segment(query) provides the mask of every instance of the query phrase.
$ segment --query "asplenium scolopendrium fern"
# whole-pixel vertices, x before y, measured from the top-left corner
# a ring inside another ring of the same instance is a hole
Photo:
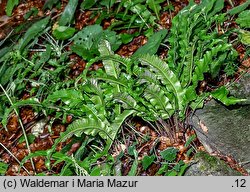
[[[191,1],[189,5],[184,9],[173,19],[172,26],[169,36],[170,49],[168,53],[167,63],[158,57],[151,55],[140,55],[130,59],[124,59],[112,53],[108,41],[103,41],[99,48],[100,55],[103,59],[104,69],[95,73],[91,73],[89,78],[91,77],[98,80],[100,87],[103,91],[105,96],[105,104],[111,108],[106,108],[107,119],[113,121],[115,116],[119,116],[128,109],[126,117],[132,114],[142,117],[143,119],[152,121],[165,120],[174,115],[185,118],[184,114],[190,105],[195,107],[199,106],[208,95],[206,92],[204,95],[197,95],[196,90],[199,81],[204,80],[204,73],[210,73],[213,77],[217,75],[222,66],[235,60],[237,55],[228,41],[228,37],[229,33],[219,34],[215,27],[211,27],[211,25],[218,25],[225,20],[226,14],[215,14],[223,8],[224,4],[223,0],[204,1],[198,5]],[[233,104],[240,101],[234,98],[226,98],[227,92],[219,91],[215,91],[213,96],[226,104]],[[120,121],[119,125],[110,129],[107,133],[114,139],[117,132],[122,122]],[[81,127],[83,131],[86,123],[87,122],[78,120],[69,127]],[[111,104],[114,100],[122,105]],[[91,134],[91,131],[85,131],[85,133]]]
[[[196,4],[192,1],[190,1],[189,5],[179,12],[177,16],[173,20],[169,38],[170,48],[168,55],[167,62],[170,68],[177,76],[186,92],[185,102],[187,107],[192,102],[191,106],[198,106],[201,99],[206,93],[198,96],[195,91],[199,81],[204,80],[204,73],[209,73],[213,77],[217,76],[220,70],[227,65],[229,65],[235,61],[237,56],[237,53],[228,42],[228,38],[231,33],[229,31],[222,34],[218,33],[217,27],[223,23],[227,19],[226,14],[221,13],[217,14],[224,6],[224,0],[203,0],[200,4]],[[230,104],[235,104],[235,101],[231,100]],[[228,103],[221,100],[224,104]]]
[[[153,121],[160,121],[165,120],[174,115],[184,119],[187,108],[191,106],[195,108],[200,105],[209,94],[197,95],[196,90],[199,81],[204,80],[204,73],[210,73],[213,77],[216,76],[223,66],[235,60],[237,55],[228,41],[229,32],[220,35],[214,26],[218,25],[225,20],[226,14],[215,14],[223,8],[224,4],[223,0],[206,0],[197,6],[193,1],[174,18],[172,23],[172,27],[168,38],[170,46],[168,53],[168,57],[165,62],[156,56],[147,54],[125,59],[113,53],[110,48],[109,42],[104,40],[99,46],[100,58],[95,59],[90,61],[87,67],[95,61],[103,59],[104,69],[100,69],[86,77],[87,70],[81,75],[86,84],[80,85],[76,83],[75,88],[85,97],[78,100],[82,107],[77,110],[83,112],[82,117],[72,123],[63,134],[56,141],[47,156],[51,156],[58,143],[65,140],[73,135],[79,136],[83,133],[95,136],[98,134],[104,139],[108,141],[108,149],[125,119],[131,115],[139,116],[146,120]],[[241,100],[226,97],[228,93],[223,87],[210,94],[226,104],[233,104]],[[68,102],[74,103],[75,98],[70,97],[66,102],[62,100],[67,107]],[[54,100],[46,101],[52,103],[56,102],[59,98]]]

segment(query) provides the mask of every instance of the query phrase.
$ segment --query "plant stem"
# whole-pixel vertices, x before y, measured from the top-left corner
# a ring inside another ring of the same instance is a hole
[[[232,0],[228,0],[229,4],[233,7],[234,7],[234,4]]]
[[[25,131],[25,129],[23,125],[22,121],[16,108],[14,108],[14,112],[16,113],[18,120],[22,130],[26,144],[28,151],[29,155],[31,152],[28,140],[27,135]],[[14,105],[11,99],[6,91],[2,85],[1,83],[0,86],[7,98],[12,106],[14,106]],[[32,158],[30,158],[32,167],[35,174],[36,174],[34,163]],[[6,131],[8,131],[6,127],[5,126]]]

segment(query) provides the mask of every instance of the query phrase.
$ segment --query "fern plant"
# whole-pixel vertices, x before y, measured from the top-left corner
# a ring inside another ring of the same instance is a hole
[[[60,118],[69,114],[73,115],[74,120],[53,144],[52,148],[45,153],[30,154],[30,158],[40,154],[46,156],[48,161],[55,159],[59,161],[65,161],[71,166],[75,166],[75,170],[85,171],[79,169],[80,162],[83,158],[79,159],[59,157],[55,155],[57,145],[74,136],[79,138],[85,135],[92,137],[100,138],[106,142],[103,152],[107,154],[118,132],[126,119],[131,116],[138,116],[147,121],[156,122],[164,125],[166,120],[173,117],[184,121],[186,112],[190,107],[194,110],[202,105],[205,99],[210,95],[227,105],[234,104],[242,100],[228,96],[228,92],[224,86],[209,93],[197,94],[196,90],[200,81],[204,80],[204,74],[207,73],[214,77],[226,66],[234,62],[237,56],[236,52],[228,41],[230,30],[220,35],[216,27],[226,20],[226,14],[218,14],[224,6],[224,0],[205,0],[198,4],[191,0],[188,6],[179,12],[172,22],[172,27],[167,39],[170,47],[167,58],[163,60],[157,56],[148,54],[138,54],[130,58],[123,58],[112,51],[112,46],[116,42],[110,42],[105,39],[98,39],[99,46],[95,45],[95,50],[100,56],[87,58],[88,62],[84,72],[75,80],[64,80],[68,77],[61,78],[56,75],[65,70],[64,62],[68,54],[62,54],[61,58],[51,59],[46,58],[46,54],[36,57],[42,57],[45,61],[41,63],[34,58],[33,62],[25,60],[23,69],[10,68],[10,71],[19,75],[25,74],[22,78],[26,78],[33,70],[37,72],[32,74],[33,80],[40,77],[40,83],[49,84],[51,89],[45,86],[34,87],[34,94],[39,100],[31,100],[21,103],[16,103],[13,107],[18,107],[28,104],[36,105],[42,108],[45,114],[55,114]],[[121,1],[125,8],[137,14],[136,17],[141,15],[149,21],[153,21],[154,17],[147,17],[147,9],[140,6],[143,1]],[[81,46],[86,46],[85,41],[90,39],[84,31],[84,41],[80,38],[82,31],[72,38],[77,40]],[[98,61],[102,61],[104,67],[93,72],[88,70],[91,65]],[[54,71],[43,70],[47,62],[57,70]],[[84,52],[76,47],[74,51],[84,58]],[[175,134],[169,129],[165,129],[170,137],[174,138]],[[6,124],[6,119],[12,108],[4,115]],[[48,45],[45,52],[52,54]],[[92,159],[97,160],[101,155]],[[27,44],[26,43],[21,47],[25,48]],[[23,160],[23,163],[29,158]],[[0,73],[4,70],[1,68]],[[63,78],[64,82],[60,82]]]
[[[204,73],[210,73],[213,77],[217,76],[222,67],[236,59],[237,55],[231,44],[228,43],[229,31],[221,35],[211,25],[218,25],[226,19],[226,14],[217,14],[224,6],[224,0],[214,1],[202,1],[202,3],[197,5],[193,1],[173,19],[173,25],[169,37],[170,48],[167,60],[167,63],[155,56],[149,55],[139,55],[124,62],[118,55],[112,55],[107,51],[109,48],[108,42],[104,42],[99,48],[102,57],[110,59],[103,60],[105,71],[115,78],[117,84],[119,78],[128,76],[126,86],[119,86],[119,90],[120,94],[115,94],[114,99],[123,104],[121,109],[134,109],[133,114],[141,117],[147,120],[155,121],[161,119],[165,120],[174,115],[184,118],[186,111],[190,106],[195,107],[200,106],[204,100],[209,94],[199,95],[196,92],[198,82],[204,80]],[[240,100],[230,97],[218,97],[217,94],[210,94],[226,104],[234,104]],[[115,69],[114,62],[116,63],[116,69],[120,69],[120,73],[111,74],[106,70],[111,68]],[[118,61],[123,65],[117,65]],[[224,94],[221,90],[220,94]],[[108,63],[113,65],[107,65]]]

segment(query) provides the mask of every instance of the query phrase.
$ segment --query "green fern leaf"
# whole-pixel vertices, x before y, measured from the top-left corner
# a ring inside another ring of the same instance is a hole
[[[57,146],[60,142],[63,142],[74,135],[78,136],[79,137],[83,133],[88,134],[86,135],[91,135],[95,136],[99,133],[103,133],[101,134],[106,140],[109,135],[110,130],[107,130],[107,125],[101,121],[95,118],[83,118],[75,121],[68,126],[66,131],[61,133],[60,137],[57,139],[55,141],[53,145],[50,150],[47,151],[47,157],[50,158],[52,154],[55,150]]]
[[[117,84],[123,86],[123,87],[127,87],[128,86],[127,83],[127,79],[123,79],[122,77],[119,77],[119,79],[114,78],[116,77],[110,76],[109,77],[106,73],[98,74],[97,71],[94,75],[93,73],[93,77],[97,80],[99,80],[113,84]]]
[[[46,100],[44,100],[43,104],[45,105],[49,103],[54,103],[58,101],[59,100],[63,101],[67,106],[72,107],[76,106],[82,102],[83,101],[83,97],[82,93],[78,90],[70,89],[64,89],[56,91],[55,92],[48,96]]]
[[[127,109],[135,109],[137,105],[137,103],[135,99],[127,93],[123,92],[125,93],[120,93],[114,96],[114,100],[122,103],[124,108]]]
[[[172,116],[174,112],[174,109],[170,102],[170,100],[166,97],[165,93],[161,88],[159,85],[154,84],[150,84],[145,88],[143,96],[150,102],[155,109],[155,111],[157,111],[161,118],[166,119]]]
[[[141,68],[140,72],[139,70],[137,70],[136,74],[138,77],[139,78],[137,82],[138,84],[149,83],[158,84],[159,82],[159,81],[154,73],[148,70],[145,70]]]
[[[227,90],[225,86],[223,86],[219,88],[212,92],[211,94],[213,97],[214,98],[218,100],[223,103],[223,104],[227,106],[236,104],[237,103],[242,102],[247,100],[245,99],[239,99],[232,96],[228,97],[229,91]]]
[[[115,62],[109,59],[105,60],[103,60],[103,64],[107,75],[111,76],[115,76],[113,77],[118,78],[119,74],[118,64]],[[100,53],[101,56],[104,56],[113,55],[113,53],[110,46],[109,42],[107,40],[103,40],[100,44],[98,49]]]
[[[184,99],[185,91],[182,87],[179,80],[178,79],[175,74],[171,71],[166,63],[156,56],[144,55],[139,58],[139,59],[142,65],[147,65],[150,69],[154,71],[158,79],[165,85],[167,89],[175,95],[175,107],[178,112],[178,110],[182,111],[184,109],[185,103]]]
[[[209,70],[211,65],[218,66],[222,65],[220,63],[216,63],[215,65],[214,57],[215,59],[217,57],[219,52],[225,52],[231,49],[232,45],[228,44],[220,44],[218,45],[217,45],[210,50],[206,51],[206,52],[203,57],[203,58],[199,60],[196,64],[195,70],[194,70],[192,79],[193,85],[197,86],[198,82],[199,81],[204,80],[204,76],[203,74],[207,72],[211,72]],[[223,62],[223,60],[220,60],[218,61]]]
[[[112,140],[108,142],[109,144],[108,149],[110,148],[112,143],[121,127],[125,120],[135,112],[134,110],[124,110],[123,112],[116,117],[112,123],[111,122],[110,129],[111,131],[109,132],[110,136],[108,139],[110,140],[110,139]]]

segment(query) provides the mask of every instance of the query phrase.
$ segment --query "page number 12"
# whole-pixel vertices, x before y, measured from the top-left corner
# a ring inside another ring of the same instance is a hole
[[[236,185],[234,186],[238,188],[242,188],[246,187],[246,179],[236,179],[235,182]],[[233,185],[232,187],[234,187]]]

